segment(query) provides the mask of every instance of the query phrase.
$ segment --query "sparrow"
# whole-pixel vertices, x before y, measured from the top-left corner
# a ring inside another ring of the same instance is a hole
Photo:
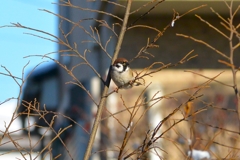
[[[141,83],[133,81],[135,80],[135,78],[133,72],[129,66],[129,63],[127,59],[123,58],[117,58],[114,62],[112,66],[111,65],[111,70],[110,75],[111,73],[111,78],[116,85],[117,85],[118,89],[120,88],[127,89],[134,87],[132,86],[137,86],[141,84]]]

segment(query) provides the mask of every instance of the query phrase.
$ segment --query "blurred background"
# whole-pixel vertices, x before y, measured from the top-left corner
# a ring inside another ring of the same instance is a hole
[[[5,27],[0,29],[0,48],[1,52],[0,57],[0,72],[7,73],[7,71],[2,67],[6,67],[11,74],[17,77],[22,78],[23,67],[29,62],[29,63],[24,70],[25,76],[26,78],[27,73],[35,67],[39,63],[43,61],[40,57],[34,57],[24,58],[25,56],[38,54],[42,55],[51,52],[56,51],[58,47],[57,43],[53,43],[24,33],[36,33],[29,30],[21,29],[10,27]],[[51,3],[57,2],[57,0],[39,0],[31,1],[11,0],[6,2],[0,6],[1,13],[0,26],[8,26],[13,25],[10,23],[20,23],[26,26],[42,30],[57,35],[58,33],[57,24],[58,26],[58,18],[55,16],[39,10],[40,9],[46,9],[55,13],[58,13],[58,6]],[[18,97],[19,91],[19,86],[15,83],[13,79],[7,76],[0,75],[0,80],[1,82],[0,87],[1,92],[0,95],[0,103],[1,103],[10,98],[14,97]],[[15,100],[11,100],[1,105],[0,106],[0,130],[3,131],[5,130],[5,123],[8,124],[15,109],[17,101]],[[22,125],[20,119],[15,120],[10,129],[10,131],[14,131],[20,129]],[[18,152],[1,156],[1,159],[10,160],[14,159],[20,156]],[[54,62],[48,61],[39,66],[39,68],[47,66]],[[3,154],[5,150],[12,149],[7,147],[0,147],[1,154]],[[51,57],[56,58],[58,54],[52,54]],[[19,132],[15,133],[16,135],[23,134],[20,130]]]
[[[42,36],[42,34],[29,30],[11,27],[2,27],[0,31],[0,64],[8,69],[12,75],[22,78],[22,68],[29,62],[24,71],[24,78],[31,73],[23,88],[21,99],[29,102],[35,99],[40,102],[39,106],[42,110],[45,105],[48,110],[60,113],[70,117],[83,127],[77,127],[74,123],[61,116],[57,118],[53,128],[57,131],[69,125],[75,126],[63,133],[61,137],[69,149],[73,158],[81,160],[84,154],[88,140],[88,133],[91,129],[92,121],[96,112],[96,107],[84,90],[78,86],[71,84],[66,85],[66,82],[71,81],[72,77],[61,67],[47,58],[38,57],[33,55],[41,55],[62,50],[66,50],[49,56],[70,68],[84,62],[78,57],[71,56],[72,52],[67,51],[68,47],[38,38],[24,33],[31,33]],[[176,21],[174,26],[168,28],[156,43],[160,47],[148,50],[154,57],[147,55],[149,59],[134,59],[130,65],[133,69],[140,71],[157,60],[166,63],[176,63],[190,51],[194,49],[194,54],[198,54],[198,58],[159,73],[152,78],[146,78],[146,83],[153,82],[152,86],[146,92],[145,96],[149,98],[159,90],[161,95],[202,83],[206,80],[189,73],[182,74],[184,70],[192,70],[211,77],[226,69],[226,65],[220,64],[217,60],[223,58],[212,50],[191,40],[176,36],[176,33],[191,35],[207,42],[225,53],[229,53],[228,41],[207,25],[194,16],[198,14],[218,28],[223,29],[224,33],[228,34],[220,24],[217,16],[213,14],[209,7],[213,7],[216,11],[224,17],[229,17],[229,11],[223,2],[218,0],[198,1],[169,0],[160,4],[150,13],[135,22],[142,15],[146,13],[154,4],[148,6],[130,16],[129,24],[140,25],[149,25],[162,31],[166,26],[172,22],[174,8],[180,15],[195,7],[205,4],[208,6],[199,9]],[[4,14],[0,21],[0,26],[11,25],[11,23],[18,23],[22,25],[48,32],[63,39],[66,34],[72,33],[66,38],[71,46],[77,43],[79,53],[83,54],[88,48],[87,58],[101,75],[105,75],[110,63],[108,56],[97,43],[85,43],[93,40],[86,32],[93,32],[89,26],[96,27],[101,37],[102,44],[106,43],[112,37],[106,51],[112,56],[117,38],[98,22],[85,19],[103,19],[109,24],[122,22],[110,16],[93,12],[56,5],[57,0],[53,1],[42,0],[28,1],[11,0],[0,6]],[[168,101],[160,102],[156,105],[143,122],[144,126],[136,133],[138,138],[132,140],[130,148],[135,148],[145,135],[146,130],[153,127],[181,103],[187,99],[187,94],[175,96],[179,101]],[[146,43],[148,38],[152,40],[157,35],[156,31],[140,28],[133,28],[126,32],[119,56],[132,60]],[[94,151],[106,150],[121,142],[122,135],[115,136],[121,131],[122,127],[111,119],[102,122],[101,130],[97,136]],[[99,102],[102,86],[100,81],[88,66],[75,67],[74,74],[77,78],[93,96],[94,101]],[[205,89],[204,93],[209,97],[204,101],[214,102],[220,106],[234,108],[234,91],[213,85],[211,91]],[[85,1],[71,0],[72,4],[86,8],[113,13],[120,17],[124,17],[124,9],[120,7],[113,7],[113,4],[101,1]],[[19,93],[19,87],[12,78],[0,74],[0,91],[0,104],[12,97],[17,97]],[[0,106],[0,130],[4,132],[4,124],[8,124],[16,106],[16,100],[10,100]],[[31,127],[31,134],[33,139],[32,143],[44,134],[44,128],[47,124],[37,116],[33,116],[31,122],[44,127]],[[28,117],[23,115],[12,124],[10,131],[18,131],[14,133],[17,137],[24,134],[27,140],[27,132],[18,129],[27,127]],[[169,137],[174,134],[173,139],[183,146],[185,152],[188,148],[186,137],[190,137],[189,132],[189,125],[181,126],[183,137],[179,134],[169,133]],[[106,106],[112,114],[124,108],[118,95],[112,95],[109,99]],[[129,91],[120,91],[124,96],[128,106],[132,106],[143,88],[139,87]],[[57,156],[60,152],[62,156],[58,159],[70,160],[69,153],[57,139],[52,145],[54,149],[52,155]],[[92,159],[116,159],[117,154],[112,151],[102,152],[92,155]],[[55,16],[38,9],[45,9],[58,14],[74,22],[79,22],[86,30],[76,27],[72,30],[74,25],[65,19],[59,19]],[[48,133],[42,143],[37,146],[33,153],[39,152],[55,134]],[[219,79],[228,84],[232,83],[231,71],[227,70]],[[205,131],[204,136],[213,131],[202,127],[196,127],[195,134],[199,135]],[[134,1],[132,10],[136,9],[149,1]],[[0,146],[1,154],[11,150],[13,146]],[[196,148],[203,150],[206,144],[196,143]],[[20,157],[16,153],[3,155],[4,160],[7,156]],[[205,119],[216,124],[220,123],[219,119]],[[45,114],[48,122],[52,120],[53,114]],[[240,54],[235,56],[235,64],[239,64]],[[19,109],[20,113],[25,111],[26,106],[21,105]],[[183,156],[180,152],[173,157],[169,155],[169,159]],[[198,109],[204,104],[196,103],[193,108]],[[37,67],[32,73],[31,72],[35,66],[43,61],[47,61]],[[240,1],[235,0],[234,9],[238,6]],[[234,23],[238,25],[240,19],[236,18]],[[8,73],[2,66],[0,72]],[[121,29],[116,25],[116,34]],[[221,154],[221,149],[212,147]],[[126,1],[118,1],[125,6]],[[123,123],[127,123],[127,117],[123,119]],[[237,119],[233,115],[231,121]],[[236,37],[233,42],[239,42]],[[28,145],[23,140],[22,145]],[[153,159],[158,159],[154,156],[149,156]],[[125,116],[120,114],[118,118]],[[80,22],[81,18],[86,20]],[[204,119],[202,115],[198,118]],[[111,90],[116,86],[112,85]]]

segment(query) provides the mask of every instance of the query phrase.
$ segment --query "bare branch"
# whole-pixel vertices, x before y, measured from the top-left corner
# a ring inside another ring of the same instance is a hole
[[[209,44],[204,41],[197,39],[193,37],[182,34],[178,34],[178,33],[175,35],[190,39],[192,39],[192,40],[197,42],[203,44],[209,48],[213,50],[220,55],[229,60],[230,58],[225,54],[215,48]]]
[[[229,39],[229,37],[222,32],[217,28],[215,27],[207,21],[203,19],[198,15],[194,15],[201,20],[201,21],[205,23],[210,27],[226,38]]]

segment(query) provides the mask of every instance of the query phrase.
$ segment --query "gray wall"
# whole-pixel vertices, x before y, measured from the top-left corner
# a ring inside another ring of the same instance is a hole
[[[132,62],[131,65],[134,68],[140,68],[148,66],[154,61],[160,61],[166,63],[174,63],[181,59],[185,54],[194,49],[194,53],[199,55],[198,57],[182,65],[175,67],[176,69],[181,68],[194,68],[198,69],[209,68],[223,68],[227,67],[217,61],[218,59],[225,60],[224,58],[220,56],[212,50],[203,45],[188,39],[181,37],[176,36],[176,33],[180,33],[189,35],[207,42],[217,49],[229,55],[229,44],[228,40],[202,22],[196,17],[193,15],[189,15],[182,18],[176,22],[174,27],[169,27],[164,34],[156,43],[160,47],[158,48],[147,50],[151,53],[156,57],[150,57],[150,60],[143,59],[139,59]],[[147,42],[147,38],[149,37],[150,41],[156,36],[156,32],[149,29],[136,28],[130,30],[126,33],[123,45],[121,49],[120,56],[128,59],[132,59]],[[172,20],[172,16],[162,16],[152,15],[154,16],[147,15],[135,24],[146,24],[156,28],[162,31]],[[209,22],[215,26],[220,28],[226,35],[230,35],[220,24],[218,16],[203,15],[202,17]],[[235,59],[236,65],[240,65],[240,47],[235,53]],[[132,17],[129,24],[134,21],[138,17]],[[235,24],[239,24],[240,20],[236,18]],[[234,42],[237,42],[236,36]]]

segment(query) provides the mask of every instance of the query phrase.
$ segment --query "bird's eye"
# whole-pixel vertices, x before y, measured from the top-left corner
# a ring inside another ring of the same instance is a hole
[[[121,66],[118,64],[116,64],[116,67],[119,68]]]

